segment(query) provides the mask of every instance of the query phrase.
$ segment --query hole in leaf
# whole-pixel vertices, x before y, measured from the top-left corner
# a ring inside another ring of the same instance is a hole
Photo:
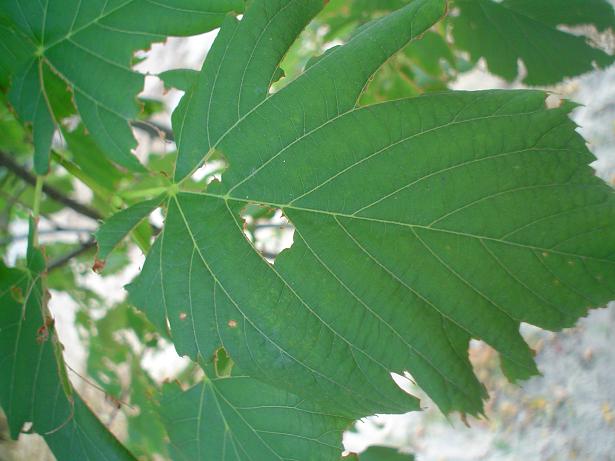
[[[559,95],[551,93],[545,99],[545,107],[548,109],[554,109],[558,108],[562,105],[563,101],[563,100]]]
[[[488,384],[498,367],[498,353],[489,345],[481,340],[471,339],[468,350],[468,357],[472,366],[473,370],[479,381]]]
[[[273,264],[276,258],[283,250],[291,247],[293,243],[294,227],[284,215],[281,209],[272,208],[256,204],[250,204],[243,208],[241,215],[244,223],[243,227],[245,236],[253,245],[256,250],[269,262]]]
[[[525,63],[521,58],[517,59],[517,69],[518,67],[517,77],[516,81],[517,85],[521,82],[527,77],[528,73],[527,67]]]
[[[107,384],[111,383],[111,379],[107,374],[103,372],[99,372],[97,375],[98,379],[104,383]]]
[[[460,10],[458,7],[454,6],[453,7],[449,9],[448,14],[449,17],[456,17],[460,15]]]
[[[192,181],[199,183],[210,184],[213,180],[221,181],[223,171],[227,168],[228,165],[226,161],[221,155],[217,155],[214,153],[211,158],[211,159],[206,162],[193,173],[191,177]]]
[[[408,371],[404,371],[403,375],[393,372],[389,373],[391,377],[395,383],[400,389],[406,393],[423,401],[423,399],[427,397],[426,395],[417,384],[414,378]]]

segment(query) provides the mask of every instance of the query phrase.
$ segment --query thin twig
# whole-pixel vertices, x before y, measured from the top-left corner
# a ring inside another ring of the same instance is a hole
[[[64,205],[85,216],[97,221],[103,218],[101,214],[97,211],[68,197],[60,191],[46,184],[42,188],[43,192],[51,199]],[[30,185],[35,186],[36,184],[36,176],[31,173],[12,159],[9,155],[1,151],[0,152],[0,166],[3,166]]]
[[[135,120],[130,122],[132,127],[142,130],[152,138],[161,138],[164,140],[172,142],[174,141],[173,131],[169,128],[158,123],[151,121],[147,121]]]
[[[279,230],[286,229],[292,229],[295,227],[290,224],[284,223],[274,224],[265,223],[267,224],[257,224],[254,226],[256,230],[265,229],[281,229]]]
[[[53,261],[48,264],[48,273],[54,270],[62,267],[68,263],[72,259],[84,253],[93,248],[96,244],[95,239],[90,239],[82,244],[74,250],[64,255]]]
[[[52,229],[44,229],[38,230],[38,235],[52,235],[64,233],[81,234],[91,234],[96,231],[96,229],[86,228],[54,228]],[[7,245],[15,241],[21,240],[25,240],[29,238],[29,234],[21,234],[19,235],[14,235],[7,239],[0,240],[0,246]]]
[[[112,397],[114,401],[118,403],[134,410],[134,407],[127,402],[116,398],[106,391],[100,386],[81,374],[76,370],[67,362],[65,360],[65,365],[67,369],[73,373],[79,378],[92,387],[97,390],[109,397]]]

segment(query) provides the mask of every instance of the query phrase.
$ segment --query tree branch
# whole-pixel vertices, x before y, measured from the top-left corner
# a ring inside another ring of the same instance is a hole
[[[97,221],[102,219],[103,217],[99,212],[68,197],[60,191],[49,185],[43,185],[43,191],[47,197],[70,208],[78,213]],[[31,173],[12,159],[9,155],[1,151],[0,152],[0,166],[3,166],[27,183],[33,186],[36,184],[36,176]]]
[[[161,138],[167,141],[173,142],[174,138],[173,131],[169,128],[158,123],[151,121],[134,120],[130,122],[132,127],[142,130],[152,138]]]
[[[84,253],[93,248],[97,244],[93,238],[83,243],[76,249],[62,256],[55,260],[50,262],[47,267],[48,273],[54,270],[62,267],[68,263],[72,259]]]
[[[68,197],[60,191],[49,185],[43,185],[43,192],[51,199],[66,206],[82,215],[97,221],[102,220],[103,216],[96,210],[78,202]],[[32,186],[36,185],[36,176],[20,165],[4,152],[0,151],[0,166],[4,167],[18,177],[28,184]],[[64,266],[72,259],[88,251],[96,245],[95,239],[91,238],[72,251],[47,264],[49,272]],[[156,235],[161,231],[157,226],[151,225],[153,234]]]
[[[67,228],[59,227],[61,228],[43,229],[38,229],[38,235],[52,235],[65,233],[74,234],[86,234],[90,235],[96,231],[96,229],[84,228]],[[15,241],[22,240],[26,240],[29,238],[29,234],[20,234],[18,235],[13,235],[7,239],[0,240],[0,246],[7,245]]]

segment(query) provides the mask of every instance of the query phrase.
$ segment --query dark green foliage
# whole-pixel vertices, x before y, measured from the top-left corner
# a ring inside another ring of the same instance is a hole
[[[397,387],[390,374],[407,372],[444,413],[482,414],[487,392],[474,373],[467,351],[470,339],[483,340],[499,353],[503,370],[512,382],[538,374],[532,351],[518,332],[522,322],[555,331],[574,325],[581,316],[615,297],[615,195],[588,167],[593,158],[569,117],[573,103],[547,108],[542,90],[446,92],[452,81],[483,58],[491,72],[511,81],[519,78],[518,61],[524,63],[526,85],[553,84],[614,61],[579,32],[612,31],[615,15],[607,0],[351,0],[224,0],[0,1],[0,104],[0,151],[2,162],[0,231],[3,257],[16,237],[9,226],[33,215],[28,256],[10,268],[0,262],[0,359],[5,372],[0,379],[0,401],[14,439],[30,422],[60,460],[149,459],[154,454],[179,460],[340,460],[342,432],[363,415],[420,410],[420,400]],[[136,145],[130,126],[158,134],[157,116],[165,107],[157,99],[136,100],[144,79],[130,67],[139,59],[133,53],[171,35],[192,35],[221,28],[201,70],[173,69],[158,75],[165,85],[185,92],[165,136],[177,144],[139,163],[131,151]],[[47,287],[64,293],[76,303],[79,332],[88,349],[87,383],[100,389],[112,411],[99,420],[71,386],[48,303]],[[129,286],[129,302],[112,303],[83,284],[95,259],[94,237],[98,247],[96,267],[105,276],[128,268],[135,243],[148,256],[139,274]],[[256,225],[281,213],[295,229],[293,247],[266,259],[253,244]],[[145,356],[162,351],[169,343],[193,361],[172,383],[159,384],[142,367]],[[78,231],[82,246],[56,241],[48,244],[46,259],[36,229],[64,232],[55,220],[66,206],[89,218],[92,226]],[[365,461],[413,460],[412,456],[384,447],[374,447],[345,459]],[[105,426],[119,414],[127,424],[121,445]],[[88,204],[74,202],[75,178],[93,192]],[[148,217],[158,207],[165,221],[162,227],[150,224]],[[210,170],[203,178],[191,176],[203,164]]]

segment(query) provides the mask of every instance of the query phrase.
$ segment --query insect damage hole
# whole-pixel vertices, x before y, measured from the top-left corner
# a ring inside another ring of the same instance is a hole
[[[409,395],[417,398],[422,401],[423,399],[427,398],[426,394],[422,390],[417,384],[416,381],[409,371],[406,370],[401,374],[394,372],[389,373],[392,379],[397,386],[404,392]]]
[[[208,160],[205,163],[192,173],[191,180],[198,184],[207,185],[214,181],[222,182],[222,174],[228,166],[228,163],[222,153],[216,150],[210,153]]]
[[[562,105],[564,100],[563,99],[560,95],[554,93],[550,93],[545,99],[545,107],[548,109],[554,109],[558,108]]]
[[[273,264],[277,256],[284,250],[291,247],[293,243],[294,233],[295,228],[289,220],[284,215],[281,209],[273,208],[255,204],[249,204],[241,212],[244,234],[258,252],[269,262]]]

